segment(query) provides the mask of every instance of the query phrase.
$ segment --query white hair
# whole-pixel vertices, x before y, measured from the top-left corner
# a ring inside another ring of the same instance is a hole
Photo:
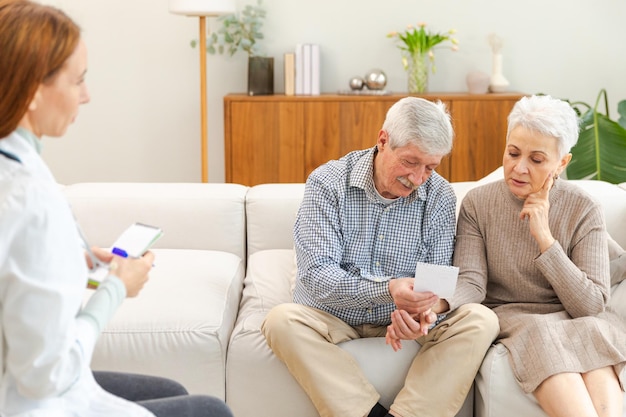
[[[434,155],[447,155],[452,149],[454,134],[449,113],[448,113],[444,104],[440,101],[435,102],[415,97],[405,97],[394,104],[388,111],[382,127],[387,133],[389,137],[389,144],[392,149],[410,144],[414,144],[427,154]]]
[[[579,125],[580,121],[576,113],[569,103],[562,100],[556,99],[548,95],[534,95],[532,96],[524,97],[517,102],[508,117],[507,143],[512,130],[519,126],[532,131],[557,139],[559,155],[561,157],[565,156],[577,142],[579,134]]]

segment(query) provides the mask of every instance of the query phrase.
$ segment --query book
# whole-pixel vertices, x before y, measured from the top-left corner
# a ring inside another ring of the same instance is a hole
[[[295,53],[284,53],[284,81],[285,95],[291,96],[295,94]]]
[[[295,95],[302,95],[303,93],[304,74],[303,69],[303,50],[304,44],[297,44],[295,50]]]
[[[303,57],[303,88],[302,95],[311,95],[311,89],[312,85],[311,80],[311,44],[304,44],[303,47],[302,57]]]
[[[320,49],[319,44],[312,44],[311,47],[311,95],[320,95]]]
[[[458,276],[459,268],[454,266],[441,265],[418,262],[416,267],[414,287],[414,291],[419,292],[424,292],[429,291],[441,298],[451,298],[454,294]]]

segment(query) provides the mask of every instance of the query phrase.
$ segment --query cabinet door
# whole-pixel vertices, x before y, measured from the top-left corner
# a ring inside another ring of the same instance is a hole
[[[340,151],[342,155],[351,151],[370,148],[377,144],[378,134],[384,122],[387,111],[393,104],[396,100],[383,98],[375,101],[347,101],[341,103],[341,118],[340,123],[341,147]]]
[[[370,148],[375,146],[388,109],[397,101],[397,97],[371,99],[370,100],[356,99],[352,100],[313,102],[305,104],[305,161],[306,175],[322,164],[332,159],[337,159],[352,151]],[[447,178],[449,174],[449,161],[446,156],[436,171]]]
[[[462,99],[455,99],[452,104],[452,114],[456,137],[452,154],[449,181],[472,181],[477,180],[485,176],[502,165],[502,157],[506,140],[507,118],[517,99],[468,100]]]
[[[307,175],[314,169],[330,160],[339,158],[352,151],[369,148],[375,145],[387,111],[394,101],[376,100],[377,101],[345,100],[339,101],[335,100],[327,101],[316,101],[305,104],[305,164]]]
[[[339,158],[341,154],[340,131],[339,127],[341,115],[340,114],[340,103],[333,101],[313,101],[304,104],[304,134],[303,138],[304,144],[304,153],[303,162],[304,166],[303,177],[300,182],[305,182],[307,177],[314,169],[330,160]]]
[[[291,182],[303,182],[304,172],[304,114],[303,103],[279,101],[231,101],[228,106],[225,129],[226,181],[251,186],[264,183]]]

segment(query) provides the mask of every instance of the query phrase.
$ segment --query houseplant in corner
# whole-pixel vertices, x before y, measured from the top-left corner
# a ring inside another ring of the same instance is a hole
[[[438,32],[434,32],[426,28],[426,24],[422,22],[415,27],[409,24],[404,32],[390,32],[387,37],[396,39],[398,47],[402,52],[402,60],[403,66],[408,75],[408,89],[409,93],[423,93],[427,91],[429,65],[433,73],[437,72],[434,63],[434,53],[433,49],[438,45],[445,41],[450,41],[452,51],[458,50],[458,40],[451,36],[456,32],[453,29],[442,33]]]
[[[207,52],[211,54],[223,54],[227,52],[231,57],[240,50],[248,55],[248,95],[262,95],[273,94],[274,73],[273,68],[273,57],[266,57],[258,41],[264,38],[261,30],[266,13],[261,0],[257,0],[257,5],[246,5],[241,12],[219,16],[218,21],[221,25],[217,30],[211,33],[207,39]],[[191,46],[196,46],[194,41]]]
[[[617,122],[610,119],[608,101],[606,90],[602,89],[598,95],[594,108],[583,102],[570,102],[570,104],[581,117],[581,127],[578,142],[571,150],[572,159],[566,170],[568,179],[588,179],[601,180],[613,183],[619,183],[626,182],[626,100],[619,101],[618,110],[620,116]],[[601,113],[599,107],[603,96],[605,113]]]

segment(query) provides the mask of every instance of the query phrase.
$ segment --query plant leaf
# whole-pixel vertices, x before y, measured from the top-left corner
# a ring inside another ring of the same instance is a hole
[[[626,182],[626,129],[606,116],[591,109],[584,115],[578,142],[571,150],[572,159],[567,168],[567,178],[572,179],[593,179],[616,183]]]

